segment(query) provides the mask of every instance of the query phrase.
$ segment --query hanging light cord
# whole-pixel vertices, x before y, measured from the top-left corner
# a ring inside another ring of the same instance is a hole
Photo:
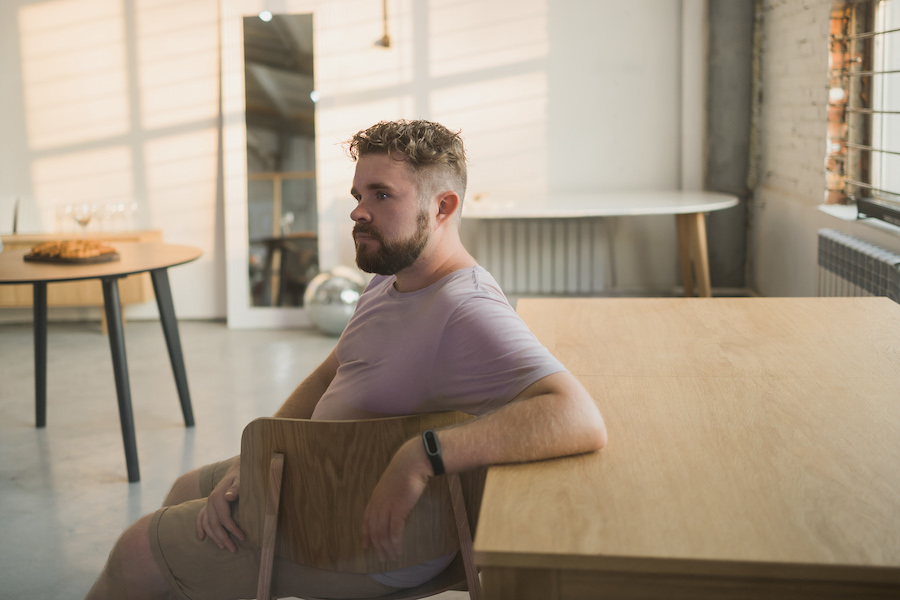
[[[388,48],[391,46],[391,41],[389,33],[388,24],[388,0],[382,0],[383,8],[383,37],[375,44],[383,47]]]

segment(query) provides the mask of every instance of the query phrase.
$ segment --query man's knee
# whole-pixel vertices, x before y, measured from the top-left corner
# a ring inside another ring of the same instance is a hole
[[[163,506],[173,506],[191,500],[197,499],[202,497],[200,486],[200,469],[195,469],[180,476],[174,483],[163,503]]]
[[[150,545],[148,530],[152,515],[146,515],[123,532],[113,547],[100,581],[95,586],[95,590],[103,590],[103,594],[96,594],[96,597],[141,598],[164,598],[168,591],[168,587],[154,559]]]
[[[136,564],[142,565],[150,563],[155,569],[155,564],[150,546],[149,535],[149,525],[152,515],[147,515],[136,522],[124,531],[117,541],[112,551],[112,557],[124,565]]]

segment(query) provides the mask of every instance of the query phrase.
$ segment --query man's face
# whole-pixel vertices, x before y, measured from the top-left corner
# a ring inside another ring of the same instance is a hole
[[[430,235],[430,221],[427,213],[420,208],[417,188],[411,167],[404,161],[394,160],[386,155],[377,154],[360,157],[357,163],[351,194],[357,199],[358,205],[351,213],[351,217],[356,223],[353,232],[356,248],[356,263],[363,271],[384,275],[395,274],[413,264],[427,245]]]

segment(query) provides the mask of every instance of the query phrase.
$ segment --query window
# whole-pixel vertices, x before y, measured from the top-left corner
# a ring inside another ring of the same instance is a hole
[[[828,116],[828,151],[826,161],[826,204],[856,204],[859,218],[877,218],[900,226],[900,0],[844,0],[834,3],[831,16],[829,67],[830,82]]]

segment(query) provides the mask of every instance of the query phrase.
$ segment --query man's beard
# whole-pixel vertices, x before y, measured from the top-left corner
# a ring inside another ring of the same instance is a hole
[[[428,227],[429,223],[427,213],[421,210],[417,216],[416,230],[414,234],[403,240],[388,242],[375,227],[369,224],[356,224],[353,230],[354,234],[363,233],[373,237],[377,242],[379,247],[374,250],[366,249],[364,244],[356,244],[356,262],[359,268],[366,272],[381,275],[392,275],[412,265],[417,259],[426,245],[429,238]]]

